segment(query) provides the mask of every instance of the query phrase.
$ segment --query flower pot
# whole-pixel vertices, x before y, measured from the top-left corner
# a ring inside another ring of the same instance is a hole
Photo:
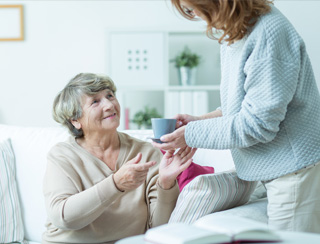
[[[179,77],[180,85],[185,86],[191,85],[195,85],[196,81],[196,71],[197,71],[196,67],[190,68],[191,67],[187,67],[181,66],[183,67],[179,67],[178,72],[179,70]]]

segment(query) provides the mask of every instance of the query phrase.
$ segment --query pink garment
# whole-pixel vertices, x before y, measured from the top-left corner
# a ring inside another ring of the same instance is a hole
[[[177,179],[180,191],[181,192],[185,186],[197,176],[200,175],[206,174],[210,174],[214,173],[214,168],[209,166],[202,166],[192,162],[188,168],[178,175]],[[161,150],[162,153],[165,154],[165,151]]]

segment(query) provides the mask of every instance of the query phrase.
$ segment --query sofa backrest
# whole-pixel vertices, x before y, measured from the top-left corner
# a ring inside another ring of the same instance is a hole
[[[41,242],[41,238],[42,234],[45,230],[46,214],[42,189],[43,177],[45,172],[47,159],[46,158],[48,152],[52,146],[61,141],[65,141],[70,135],[65,128],[57,127],[25,127],[2,125],[0,123],[0,141],[10,137],[12,144],[16,159],[16,173],[18,189],[20,198],[22,215],[25,231],[25,239],[32,241]],[[216,172],[227,170],[233,167],[233,162],[229,150],[215,150],[199,149],[194,157],[194,162],[203,165],[213,166]],[[134,137],[144,140],[148,140],[148,138],[153,136],[152,130],[128,130],[124,132]]]
[[[8,126],[0,125],[0,140],[11,138],[12,145],[16,160],[16,176],[21,209],[25,232],[25,239],[38,242],[41,242],[41,236],[45,229],[44,224],[46,220],[46,213],[42,191],[42,186],[43,178],[46,166],[46,155],[50,148],[59,141],[63,141],[68,137],[68,133],[63,128],[49,128]]]

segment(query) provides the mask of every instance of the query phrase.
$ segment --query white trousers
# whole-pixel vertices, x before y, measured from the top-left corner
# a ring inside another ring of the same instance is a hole
[[[267,210],[269,221],[269,226],[278,230],[297,231],[320,233],[320,161],[319,163],[311,165],[291,174],[286,175],[270,181],[262,182],[267,190],[268,202],[268,206]]]

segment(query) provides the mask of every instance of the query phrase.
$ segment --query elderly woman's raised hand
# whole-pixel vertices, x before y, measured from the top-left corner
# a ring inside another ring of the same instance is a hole
[[[138,164],[142,158],[142,154],[138,153],[136,157],[129,161],[120,168],[113,176],[114,181],[117,188],[121,191],[123,191],[135,189],[139,187],[145,180],[147,176],[149,169],[150,168],[156,164],[156,162],[154,161],[149,162],[142,164]]]
[[[192,158],[195,153],[197,149],[186,146],[187,147],[181,148],[180,148],[178,152],[174,153],[176,152],[174,150],[170,150],[166,152],[160,164],[159,169],[159,185],[164,189],[169,189],[174,186],[177,176],[183,171],[189,167],[192,161]]]

